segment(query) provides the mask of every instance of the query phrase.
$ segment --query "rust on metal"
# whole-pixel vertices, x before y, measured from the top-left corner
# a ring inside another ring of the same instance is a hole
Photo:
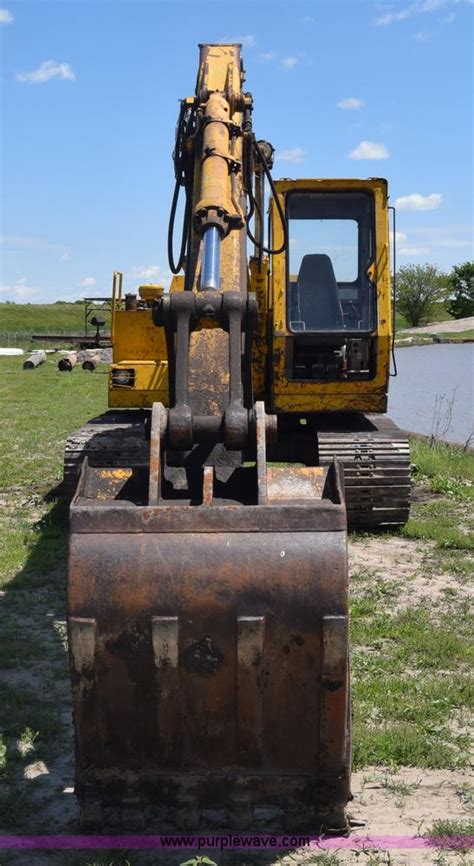
[[[161,486],[162,464],[161,454],[166,422],[167,418],[167,414],[162,404],[156,403],[152,407],[151,420],[150,447],[149,468],[148,505],[155,505],[160,501]]]
[[[321,499],[323,492],[327,474],[327,468],[321,467],[279,466],[267,467],[267,501],[302,500]]]
[[[173,490],[163,482],[164,462],[158,458],[166,427],[166,414],[157,406],[151,431],[152,470],[93,467],[86,461],[72,506],[68,578],[68,599],[71,653],[82,676],[72,675],[78,724],[76,789],[88,815],[85,801],[121,802],[123,822],[146,813],[148,802],[197,827],[219,808],[232,827],[243,827],[268,807],[287,827],[318,826],[328,819],[345,828],[344,809],[349,791],[349,756],[347,646],[347,561],[345,517],[340,468],[335,464],[322,472],[294,472],[289,486],[267,480],[274,467],[266,468],[266,416],[262,405],[257,405],[257,465],[239,468],[241,483],[216,481],[213,466],[201,469],[202,497],[186,499],[186,488]],[[262,482],[270,492],[263,504]]]
[[[203,470],[203,487],[202,504],[206,506],[211,506],[213,502],[214,478],[214,466],[205,466]]]
[[[238,674],[237,688],[238,696],[238,740],[239,761],[243,764],[251,763],[255,766],[261,765],[263,758],[263,697],[266,679],[266,674],[264,664],[265,616],[239,616],[237,620],[237,662]]]

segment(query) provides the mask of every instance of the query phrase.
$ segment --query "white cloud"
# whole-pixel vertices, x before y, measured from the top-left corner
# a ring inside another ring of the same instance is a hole
[[[64,261],[71,258],[71,252],[63,245],[52,242],[44,238],[31,236],[3,235],[0,238],[0,247],[7,253],[20,253],[26,251],[37,252],[41,253],[46,252],[54,252],[60,255],[60,260]]]
[[[38,68],[31,72],[20,72],[16,74],[16,79],[20,82],[24,83],[39,84],[45,83],[54,78],[75,81],[75,74],[69,64],[65,63],[58,63],[53,60],[48,60],[42,62]]]
[[[294,67],[298,62],[298,58],[294,57],[285,57],[287,58],[283,58],[281,62],[284,67],[290,69]]]
[[[426,255],[430,253],[430,247],[418,247],[408,246],[397,249],[398,254],[402,256],[411,257],[416,257],[422,255]]]
[[[267,51],[269,52],[265,52],[260,55],[260,59],[264,61],[265,62],[269,62],[275,59],[277,54],[273,51]]]
[[[131,279],[137,280],[139,279],[152,280],[160,277],[163,279],[165,275],[162,267],[158,265],[150,265],[148,266],[134,266],[127,271],[125,275]]]
[[[454,5],[465,3],[472,5],[473,0],[418,0],[418,2],[414,2],[397,11],[388,11],[376,18],[373,22],[375,26],[382,27],[387,26],[395,22],[406,20],[420,14],[430,13]],[[453,20],[451,17],[454,13],[450,13],[447,17],[442,20],[447,22]]]
[[[412,225],[408,230],[410,241],[416,245],[420,245],[424,247],[428,245],[434,249],[444,248],[449,249],[469,249],[474,250],[474,227],[469,225],[452,225],[422,226]]]
[[[361,108],[365,106],[365,102],[362,98],[354,97],[349,97],[342,99],[337,103],[337,107],[341,109],[352,110],[356,110]]]
[[[0,24],[8,24],[13,23],[14,19],[13,15],[9,10],[4,8],[0,8]]]
[[[441,19],[442,23],[446,23],[448,24],[453,23],[456,18],[456,13],[452,12]]]
[[[398,197],[395,201],[395,206],[398,210],[417,211],[423,211],[434,210],[442,204],[443,200],[443,196],[438,193],[434,193],[424,196],[418,193],[414,193],[404,196]]]
[[[395,235],[395,240],[397,244],[402,243],[406,243],[407,239],[407,235],[404,233],[396,230]],[[390,231],[390,242],[393,243],[393,233],[394,232]]]
[[[389,152],[384,144],[371,142],[366,140],[362,140],[359,145],[350,152],[349,158],[358,160],[375,159],[385,159],[389,157]]]
[[[252,34],[248,34],[244,35],[241,35],[229,37],[222,37],[219,41],[225,44],[233,44],[235,43],[240,44],[244,47],[248,48],[252,48],[256,46],[257,42],[255,36]]]
[[[97,281],[96,280],[96,279],[92,277],[88,277],[83,280],[81,284],[84,288],[95,286]]]
[[[18,278],[13,284],[2,284],[0,287],[0,295],[5,295],[7,299],[23,299],[33,297],[39,294],[40,290],[35,287],[29,286],[26,277]]]
[[[307,15],[308,16],[304,16],[302,20],[303,23],[314,23],[315,20],[313,16]]]
[[[294,148],[278,151],[276,152],[276,158],[282,161],[290,162],[296,164],[303,162],[306,155],[306,153],[303,148],[299,147]]]
[[[426,31],[419,31],[413,35],[413,37],[416,41],[423,42],[429,41],[431,38],[432,34]]]
[[[467,249],[474,250],[474,244],[473,240],[462,239],[458,238],[452,238],[446,237],[437,240],[436,244],[438,247],[442,247],[456,249]]]
[[[410,8],[406,8],[395,12],[391,12],[385,13],[374,20],[375,26],[387,26],[395,21],[399,21],[404,20],[411,16]]]

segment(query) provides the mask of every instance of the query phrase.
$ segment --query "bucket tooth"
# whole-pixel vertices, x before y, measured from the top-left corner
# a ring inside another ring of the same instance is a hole
[[[121,806],[121,817],[123,829],[127,831],[137,831],[145,829],[145,819],[143,806],[141,798],[131,793],[123,796]]]
[[[100,831],[103,822],[102,805],[98,789],[94,786],[86,784],[83,790],[81,811],[80,820],[80,824],[82,832],[96,832]]]
[[[176,820],[177,826],[181,827],[186,830],[199,830],[200,814],[196,797],[189,794],[178,794],[177,801]]]
[[[232,808],[230,814],[231,829],[237,830],[241,830],[245,828],[251,828],[252,824],[252,804],[250,792],[243,792],[241,793],[235,793],[232,799]]]
[[[256,766],[260,766],[262,762],[263,716],[263,692],[265,687],[264,648],[265,616],[240,616],[237,621],[237,661],[238,741],[240,762],[244,765],[252,763]]]
[[[337,772],[344,762],[344,751],[347,741],[345,730],[348,725],[348,695],[345,685],[347,677],[348,657],[348,616],[339,616],[325,615],[323,619],[322,637],[321,686],[320,742],[325,745],[320,751],[320,767],[325,773]]]
[[[96,636],[97,624],[95,618],[77,617],[71,617],[69,620],[69,633],[70,639],[69,643],[71,650],[71,661],[72,669],[75,673],[79,681],[80,688],[85,691],[89,690],[94,674],[94,662],[96,643]]]
[[[177,616],[154,616],[151,620],[152,643],[155,669],[155,683],[157,702],[157,731],[160,742],[160,750],[164,761],[168,764],[179,761],[180,743],[177,733],[180,728],[179,675],[178,659],[179,655],[178,634],[179,624]]]

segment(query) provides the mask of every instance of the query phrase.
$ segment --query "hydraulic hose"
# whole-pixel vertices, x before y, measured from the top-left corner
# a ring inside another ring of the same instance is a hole
[[[255,239],[248,225],[248,221],[253,213],[255,209],[259,210],[258,204],[254,197],[251,185],[248,187],[248,191],[251,207],[247,216],[247,233],[249,238],[261,252],[270,255],[277,255],[285,251],[288,245],[288,230],[285,215],[281,206],[271,173],[265,158],[257,141],[254,135],[252,138],[252,146],[263,169],[270,186],[275,202],[283,230],[283,244],[277,249],[272,249],[266,247]],[[260,220],[262,215],[259,212]]]
[[[168,229],[168,260],[170,269],[173,274],[177,274],[182,268],[185,260],[189,237],[189,229],[191,217],[193,167],[188,152],[186,143],[188,138],[194,131],[196,117],[194,108],[189,106],[183,101],[180,108],[177,125],[175,143],[175,148],[173,154],[176,181],[172,201]],[[180,248],[178,260],[175,261],[173,245],[175,222],[180,190],[181,185],[185,187],[185,201]]]

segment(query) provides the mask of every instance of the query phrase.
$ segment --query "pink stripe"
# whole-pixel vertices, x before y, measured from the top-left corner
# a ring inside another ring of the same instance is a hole
[[[211,850],[283,850],[297,847],[315,849],[348,849],[375,848],[384,850],[436,848],[465,849],[474,848],[474,835],[461,835],[434,837],[410,836],[366,836],[332,837],[308,836],[301,834],[277,836],[247,833],[223,834],[208,833],[200,835],[167,834],[143,836],[67,835],[28,835],[0,835],[0,849],[120,849]]]

